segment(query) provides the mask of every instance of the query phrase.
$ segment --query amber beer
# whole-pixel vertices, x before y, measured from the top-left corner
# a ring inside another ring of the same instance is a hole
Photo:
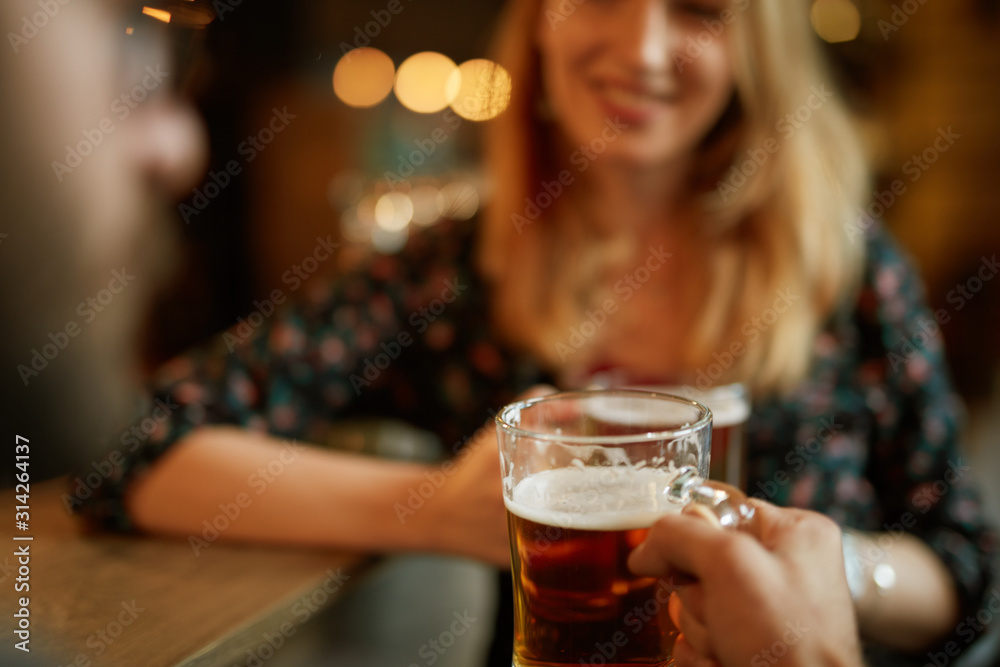
[[[661,491],[673,476],[662,470],[646,469],[615,473],[607,467],[550,469],[521,480],[506,501],[511,542],[515,605],[514,665],[521,667],[553,667],[561,665],[667,665],[676,633],[665,608],[670,590],[659,579],[634,577],[627,568],[627,556],[643,540],[656,517],[667,511],[680,511],[676,506],[663,507]]]

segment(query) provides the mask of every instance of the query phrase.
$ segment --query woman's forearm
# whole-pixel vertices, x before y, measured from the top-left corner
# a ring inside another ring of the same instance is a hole
[[[895,573],[895,583],[882,593],[875,585],[869,585],[866,593],[856,604],[861,634],[876,642],[896,649],[912,651],[926,648],[933,645],[954,629],[958,619],[958,599],[949,573],[936,555],[925,543],[908,534],[871,533],[857,535],[863,539],[859,555],[872,566],[879,563],[890,565]]]
[[[126,499],[127,509],[137,527],[149,532],[195,538],[210,543],[216,539],[307,545],[371,552],[403,550],[439,550],[445,546],[433,544],[433,531],[419,511],[400,516],[396,505],[406,506],[409,490],[423,483],[429,466],[379,460],[290,443],[231,427],[201,428],[173,446],[148,473],[134,483]]]

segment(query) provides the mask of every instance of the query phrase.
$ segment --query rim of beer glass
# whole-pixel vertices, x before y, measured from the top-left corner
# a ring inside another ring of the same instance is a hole
[[[721,428],[734,425],[745,424],[752,412],[750,392],[746,384],[741,382],[736,382],[723,385],[714,385],[704,389],[691,385],[627,385],[620,388],[661,393],[683,397],[703,403],[713,409],[713,427]],[[730,418],[733,410],[723,409],[738,404],[740,419],[734,421]]]
[[[749,402],[750,395],[746,384],[739,382],[722,385],[713,385],[703,389],[693,385],[669,385],[645,384],[623,385],[623,389],[646,391],[684,397],[688,396],[702,398],[709,397],[721,399],[730,399],[743,398]]]
[[[683,437],[705,428],[711,428],[712,412],[705,404],[680,396],[660,392],[650,391],[619,389],[613,390],[599,389],[559,392],[512,403],[504,407],[496,416],[495,421],[506,432],[538,440],[577,444],[600,445],[616,445],[634,442]],[[559,400],[582,399],[599,395],[613,397],[653,399],[688,405],[696,408],[699,412],[698,420],[675,427],[617,436],[597,435],[571,435],[552,433],[544,433],[515,426],[508,421],[512,412],[518,412],[542,403]]]

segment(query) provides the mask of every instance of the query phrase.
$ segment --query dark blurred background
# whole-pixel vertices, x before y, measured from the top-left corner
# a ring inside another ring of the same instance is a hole
[[[207,58],[192,88],[211,133],[211,171],[220,172],[234,158],[243,169],[223,188],[193,191],[184,236],[183,269],[153,311],[147,345],[149,364],[155,364],[237,321],[275,288],[291,291],[284,273],[314,251],[317,236],[349,241],[347,249],[373,244],[389,252],[402,232],[356,231],[371,221],[371,201],[386,189],[384,175],[442,126],[446,136],[416,169],[410,180],[436,190],[457,182],[478,188],[481,198],[488,195],[478,177],[476,122],[448,128],[441,112],[420,115],[404,108],[392,94],[372,109],[350,108],[335,96],[332,81],[334,69],[346,49],[364,45],[385,51],[397,66],[414,52],[438,51],[457,63],[486,56],[499,1],[421,0],[330,2],[287,0],[280,2],[241,3],[224,12],[209,31]],[[871,201],[886,203],[894,181],[901,180],[907,189],[884,207],[884,218],[920,267],[932,306],[948,316],[942,327],[956,384],[973,415],[973,447],[984,460],[993,460],[999,423],[998,361],[1000,350],[1000,279],[988,280],[983,260],[1000,251],[1000,2],[992,0],[814,0],[814,22],[817,32],[842,41],[825,46],[842,87],[856,111],[878,178]],[[277,109],[295,117],[249,162],[245,141],[270,123]],[[932,149],[938,135],[949,130],[960,136],[944,153]],[[336,274],[338,259],[320,263],[313,276]],[[929,150],[935,161],[924,169],[911,160]],[[466,198],[443,206],[476,206]]]

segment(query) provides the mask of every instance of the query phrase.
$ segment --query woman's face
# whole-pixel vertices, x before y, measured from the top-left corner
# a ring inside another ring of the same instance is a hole
[[[733,95],[734,85],[730,54],[730,32],[744,5],[727,0],[543,0],[538,29],[543,86],[555,116],[575,150],[579,144],[581,159],[595,159],[597,155],[651,167],[678,159],[690,153],[718,120]]]

